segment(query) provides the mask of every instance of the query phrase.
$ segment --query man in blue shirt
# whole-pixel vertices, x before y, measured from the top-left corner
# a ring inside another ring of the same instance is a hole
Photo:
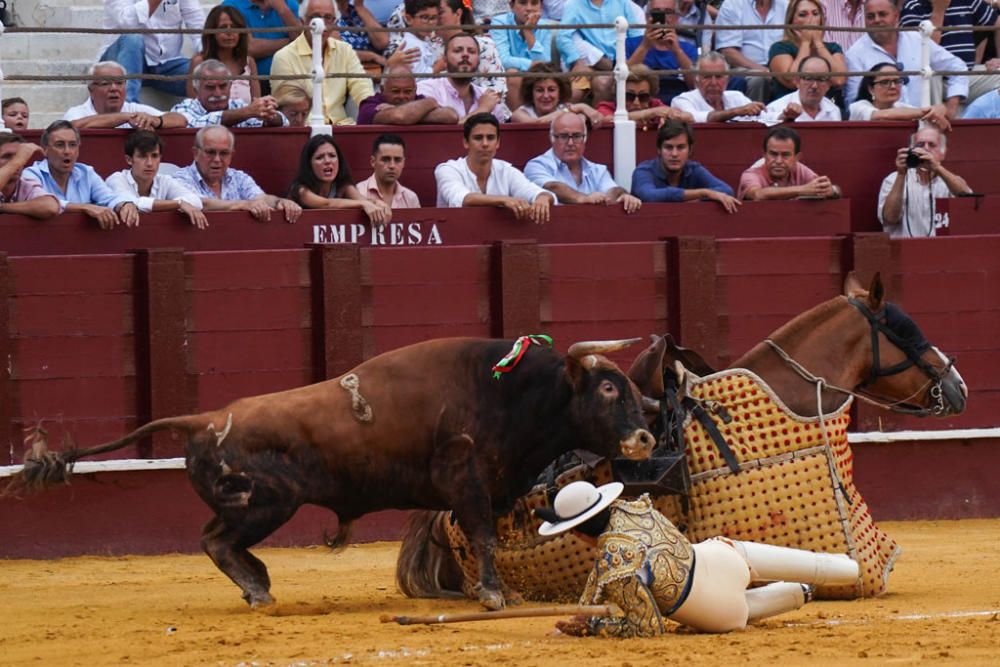
[[[80,140],[79,132],[69,121],[59,120],[50,124],[42,134],[40,142],[46,156],[45,160],[37,162],[23,172],[25,178],[37,181],[45,190],[57,198],[64,210],[82,212],[97,220],[102,229],[111,229],[121,223],[133,228],[139,224],[139,213],[134,196],[113,192],[91,166],[78,163]]]
[[[982,96],[967,106],[962,118],[969,119],[996,119],[1000,118],[1000,90],[996,90],[991,93]]]
[[[734,197],[732,189],[698,163],[688,159],[694,143],[693,133],[689,124],[683,121],[672,120],[661,126],[657,136],[658,157],[641,163],[633,172],[632,192],[644,202],[678,202],[705,199],[717,201],[729,213],[735,213],[742,203]]]
[[[587,204],[622,205],[626,213],[636,212],[641,206],[641,201],[616,184],[605,165],[593,163],[584,157],[588,131],[585,116],[571,112],[558,114],[549,127],[552,149],[528,162],[524,171],[526,177],[537,185],[555,194],[561,204]]]
[[[262,76],[270,74],[273,54],[297,38],[301,32],[302,24],[299,18],[299,4],[297,0],[224,0],[223,5],[234,7],[243,15],[249,28],[276,28],[288,25],[292,29],[287,32],[269,32],[251,33],[249,48],[250,55],[255,58],[258,72]],[[270,92],[269,81],[261,81],[262,95]]]
[[[624,16],[631,26],[643,24],[642,10],[630,0],[567,0],[563,10],[561,22],[565,25],[600,24],[613,24],[617,16]],[[610,71],[613,67],[615,55],[615,28],[585,28],[570,32],[576,49],[587,65],[598,71]],[[614,80],[610,75],[593,77],[590,82],[595,102],[612,99],[614,90]],[[640,38],[644,32],[640,29],[630,29],[627,36]]]
[[[697,59],[697,46],[691,42],[680,39],[676,30],[680,16],[677,6],[677,0],[650,0],[646,7],[646,18],[647,28],[643,36],[626,38],[626,52],[629,66],[644,64],[654,70],[693,69],[692,63]],[[666,104],[670,104],[673,98],[693,88],[695,83],[695,75],[690,74],[660,77],[658,96]]]

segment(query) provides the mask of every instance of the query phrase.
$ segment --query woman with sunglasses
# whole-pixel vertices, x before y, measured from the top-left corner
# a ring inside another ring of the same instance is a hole
[[[249,57],[249,33],[222,32],[202,34],[202,51],[191,59],[189,73],[193,72],[196,66],[206,60],[214,59],[225,63],[233,75],[258,75],[255,59]],[[204,30],[223,29],[242,29],[248,26],[241,12],[230,6],[218,5],[209,12],[204,25]],[[248,103],[261,96],[260,80],[233,80],[230,89],[230,98]],[[188,97],[196,97],[192,78],[186,84]]]
[[[850,121],[889,120],[920,120],[931,124],[945,132],[950,131],[951,127],[944,106],[939,104],[920,108],[913,107],[901,101],[902,92],[908,81],[907,77],[900,75],[900,68],[896,63],[882,62],[869,69],[874,75],[866,78],[859,92],[858,100],[850,105]]]
[[[831,65],[831,70],[835,72],[847,71],[844,52],[838,43],[822,41],[823,31],[819,26],[826,24],[826,14],[822,3],[817,0],[793,0],[789,3],[785,18],[785,24],[802,28],[787,28],[784,32],[782,40],[772,44],[768,56],[768,68],[776,75],[771,82],[771,93],[773,100],[795,91],[797,87],[797,74],[800,63],[808,57],[813,55],[821,57]],[[831,90],[828,96],[834,99],[842,95],[842,88],[846,79],[842,76],[833,76],[830,81]]]
[[[666,105],[658,97],[659,77],[646,65],[635,65],[630,67],[630,72],[626,80],[625,101],[629,119],[634,121],[638,130],[657,130],[669,119],[693,122],[693,115]],[[596,110],[606,117],[613,117],[617,108],[616,101],[610,100],[599,103]]]

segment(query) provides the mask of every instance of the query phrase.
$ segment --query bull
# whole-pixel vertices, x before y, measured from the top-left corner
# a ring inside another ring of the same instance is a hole
[[[645,427],[642,396],[627,376],[602,355],[640,340],[574,343],[564,358],[549,347],[530,345],[516,366],[500,380],[491,378],[491,367],[512,348],[509,340],[455,338],[428,341],[381,354],[338,378],[288,391],[240,399],[219,410],[153,421],[118,440],[88,449],[31,455],[6,492],[38,489],[67,480],[75,460],[121,448],[166,428],[186,434],[186,470],[195,491],[214,513],[202,531],[201,546],[217,567],[239,587],[251,608],[274,604],[266,565],[248,551],[288,521],[303,504],[314,504],[335,511],[339,521],[338,533],[324,541],[335,550],[348,542],[351,523],[368,513],[386,509],[451,510],[468,537],[479,564],[478,598],[488,610],[505,606],[504,589],[492,560],[496,541],[494,517],[508,512],[550,462],[572,449],[586,449],[598,455],[647,459],[655,442]]]

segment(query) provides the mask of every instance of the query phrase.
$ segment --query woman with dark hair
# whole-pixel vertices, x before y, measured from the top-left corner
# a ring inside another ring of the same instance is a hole
[[[202,51],[190,60],[189,74],[193,72],[196,66],[205,60],[216,59],[227,65],[232,75],[257,75],[256,61],[249,56],[249,33],[222,32],[216,33],[202,34]],[[247,27],[246,21],[240,12],[231,6],[218,5],[209,12],[204,25],[205,30],[220,29],[224,30],[233,28],[242,29]],[[232,80],[230,98],[248,103],[261,96],[260,80]],[[191,78],[186,83],[188,97],[196,97]]]
[[[569,79],[557,76],[561,71],[555,64],[547,62],[535,62],[526,70],[530,73],[553,73],[553,78],[536,78],[522,77],[521,82],[521,98],[526,102],[512,113],[511,122],[528,123],[549,123],[557,115],[563,111],[570,111],[583,114],[589,119],[593,127],[598,127],[605,117],[591,106],[583,103],[568,103],[572,92]]]
[[[308,142],[302,151],[297,175],[289,189],[288,197],[306,209],[343,209],[362,208],[372,225],[381,225],[390,222],[392,215],[391,209],[382,202],[370,201],[358,191],[353,182],[350,170],[341,150],[330,135],[316,135]]]
[[[872,67],[869,71],[877,74],[865,78],[859,89],[858,100],[851,104],[849,121],[889,120],[922,120],[935,126],[940,130],[946,132],[951,130],[945,107],[939,104],[920,108],[913,107],[901,101],[902,93],[909,79],[900,74],[901,68],[897,63],[883,62]]]

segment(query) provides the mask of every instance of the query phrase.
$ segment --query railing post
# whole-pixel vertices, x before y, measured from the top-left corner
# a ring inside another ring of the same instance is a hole
[[[616,63],[614,72],[615,80],[616,109],[614,116],[613,152],[614,166],[614,178],[618,185],[628,191],[631,187],[632,174],[635,168],[636,155],[635,142],[635,123],[629,119],[625,101],[625,86],[629,71],[626,57],[625,44],[628,27],[628,22],[624,17],[620,16],[615,19],[616,39]]]
[[[13,131],[6,127],[5,123],[3,120],[2,115],[0,115],[0,132],[9,132]],[[0,67],[0,99],[4,98],[2,89],[3,85],[4,77],[2,70]],[[4,33],[5,27],[2,21],[0,21],[0,38]]]
[[[311,32],[312,46],[312,82],[313,86],[312,107],[309,123],[311,128],[311,136],[322,134],[332,135],[332,126],[326,124],[323,103],[323,86],[325,75],[323,64],[323,33],[325,29],[324,19],[314,18],[310,22],[309,27]]]
[[[930,65],[930,57],[932,38],[935,27],[930,20],[925,20],[920,23],[921,45],[921,104],[924,108],[931,105],[931,79],[934,73]]]

